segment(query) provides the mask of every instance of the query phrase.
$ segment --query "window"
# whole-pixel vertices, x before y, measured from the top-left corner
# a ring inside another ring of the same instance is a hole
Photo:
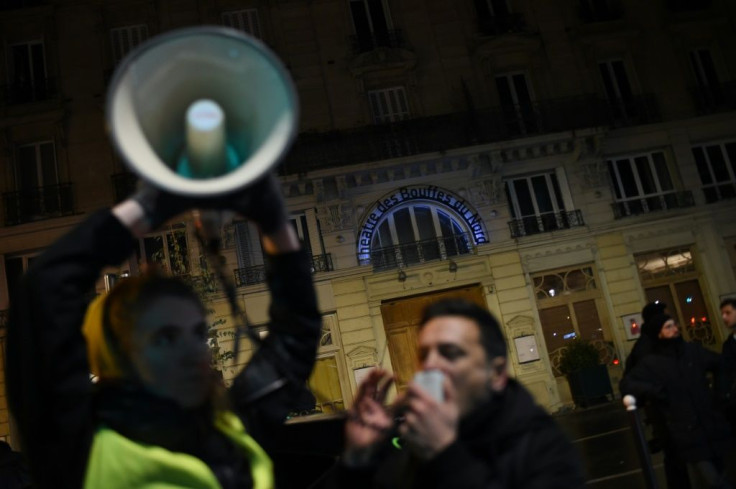
[[[12,304],[16,298],[22,276],[27,270],[37,255],[33,254],[25,254],[27,255],[6,256],[4,260],[5,270],[5,276],[7,287],[7,291],[9,302]]]
[[[130,52],[148,38],[148,27],[143,24],[115,28],[110,30],[111,44],[114,64],[117,64]]]
[[[512,216],[515,220],[510,223],[512,237],[516,237],[568,228],[583,224],[580,214],[576,212],[566,212],[565,200],[555,171],[546,173],[514,178],[506,181],[506,190]]]
[[[53,141],[42,141],[17,147],[14,168],[14,176],[16,192],[9,192],[3,195],[7,225],[12,225],[58,215],[65,215],[73,213],[73,200],[70,184],[60,185],[56,159],[55,148]]]
[[[185,224],[176,224],[171,226],[169,231],[147,236],[141,239],[138,251],[138,261],[150,264],[156,264],[174,275],[186,275],[190,273],[189,256],[186,228]]]
[[[616,201],[613,206],[616,218],[667,209],[685,207],[693,205],[691,193],[685,192],[676,192],[663,151],[651,153],[611,160],[607,162]]]
[[[478,26],[481,33],[488,35],[498,35],[510,32],[518,32],[524,29],[524,25],[523,18],[518,14],[512,14],[507,0],[475,0],[475,7],[478,18]]]
[[[55,185],[59,183],[54,142],[52,141],[44,141],[26,145],[20,146],[17,153],[16,178],[16,185],[19,191],[30,191],[41,187]]]
[[[715,67],[710,50],[706,49],[697,49],[690,52],[690,59],[697,83],[698,87],[713,87],[718,86],[719,82]]]
[[[469,235],[457,219],[445,210],[425,204],[416,204],[398,209],[386,216],[374,233],[371,245],[371,262],[375,269],[387,269],[400,267],[432,260],[437,260],[472,252],[472,247]]]
[[[9,100],[14,103],[23,103],[47,99],[51,93],[46,71],[46,65],[44,45],[41,40],[10,45],[10,62],[9,66],[10,86]]]
[[[374,123],[381,124],[401,121],[409,118],[410,114],[406,94],[404,87],[393,87],[379,90],[373,90],[368,92],[368,98]]]
[[[383,0],[350,0],[350,8],[355,34],[355,47],[358,52],[365,52],[381,46],[396,47],[396,39],[391,37],[390,19],[388,10]]]
[[[230,11],[222,13],[222,25],[240,30],[257,38],[262,39],[261,27],[257,9],[243,9],[245,10]]]
[[[511,134],[517,134],[521,135],[536,132],[538,128],[537,117],[533,103],[533,96],[528,82],[527,77],[524,73],[511,73],[497,76],[495,79],[506,130]]]
[[[633,94],[626,68],[622,60],[611,60],[598,63],[606,96],[614,119],[627,119],[636,116],[636,108],[633,102]]]
[[[706,201],[708,203],[736,197],[736,142],[729,142],[698,146],[692,148]]]

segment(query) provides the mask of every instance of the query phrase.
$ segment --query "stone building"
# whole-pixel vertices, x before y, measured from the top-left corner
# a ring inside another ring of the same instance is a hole
[[[0,10],[2,98],[0,102],[0,311],[6,312],[19,278],[36,254],[94,210],[115,203],[131,190],[134,180],[112,148],[104,123],[106,90],[113,71],[126,54],[148,38],[184,26],[207,24],[231,26],[260,38],[277,53],[293,76],[301,101],[300,138],[278,170],[294,224],[311,253],[325,331],[312,383],[322,413],[347,408],[366,368],[378,364],[395,372],[402,388],[416,364],[416,324],[423,305],[446,295],[462,295],[487,307],[502,323],[507,339],[511,371],[550,412],[572,403],[567,382],[558,369],[560,354],[573,337],[595,342],[616,386],[636,334],[637,314],[650,300],[664,300],[683,326],[685,338],[719,350],[726,333],[719,321],[719,300],[736,293],[736,128],[736,38],[733,34],[736,6],[728,0],[557,0],[209,0],[8,0]],[[250,345],[232,359],[232,322],[223,293],[203,278],[201,253],[186,218],[142,240],[138,254],[101,278],[97,291],[151,259],[189,277],[206,289],[220,368],[227,380],[248,357]],[[224,230],[224,253],[241,301],[252,323],[265,332],[267,295],[256,229],[238,221]],[[0,396],[0,438],[11,432],[4,398]]]

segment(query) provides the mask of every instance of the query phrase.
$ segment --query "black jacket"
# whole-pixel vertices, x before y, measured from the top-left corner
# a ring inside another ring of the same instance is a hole
[[[730,422],[732,430],[736,430],[736,339],[733,334],[729,334],[722,347],[722,367],[720,387],[721,391],[720,396]]]
[[[23,279],[16,302],[11,305],[7,354],[7,383],[9,403],[18,423],[24,450],[27,454],[37,487],[78,488],[82,486],[93,435],[101,419],[101,407],[105,404],[91,382],[85,342],[80,330],[88,295],[104,267],[117,265],[132,253],[138,240],[108,211],[101,211],[92,216],[70,233],[52,245],[35,261]],[[296,389],[284,388],[253,402],[247,401],[265,376],[285,375],[303,386],[311,371],[314,362],[321,324],[307,258],[303,251],[270,257],[267,267],[267,280],[272,300],[269,312],[271,320],[269,336],[247,367],[236,379],[230,393],[233,406],[254,438],[267,446],[268,429],[290,409]],[[154,409],[142,409],[138,411],[153,416],[156,409],[166,409],[165,402],[158,400]],[[171,417],[186,418],[190,413],[171,412]],[[139,396],[132,396],[128,400],[140,402]]]
[[[408,489],[412,488],[433,489],[499,489],[503,488],[546,489],[573,489],[585,485],[578,453],[550,416],[535,404],[528,392],[517,382],[512,379],[503,393],[477,409],[461,421],[458,440],[430,461],[420,462],[406,449],[399,450],[390,444],[383,448],[380,460],[373,466],[359,469],[349,468],[339,463],[331,487],[362,489]]]
[[[714,406],[714,394],[710,388],[706,373],[717,372],[720,366],[720,355],[710,351],[697,344],[684,342],[681,338],[672,340],[657,340],[650,355],[643,358],[622,380],[620,386],[622,393],[635,395],[639,403],[646,401],[652,402],[663,415],[665,427],[670,441],[683,459],[689,462],[712,459],[723,456],[728,446],[729,430],[724,417]]]

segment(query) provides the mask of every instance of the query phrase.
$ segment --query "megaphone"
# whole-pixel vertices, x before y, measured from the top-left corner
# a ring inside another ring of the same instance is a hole
[[[152,38],[129,54],[115,72],[108,92],[106,110],[108,127],[114,145],[129,168],[142,179],[157,188],[176,194],[191,197],[214,197],[226,194],[249,185],[271,170],[285,155],[297,133],[298,117],[298,100],[292,81],[287,71],[275,54],[257,39],[230,28],[208,26],[181,29]],[[198,151],[226,160],[222,167],[201,169],[191,164]],[[198,139],[197,130],[206,137]]]

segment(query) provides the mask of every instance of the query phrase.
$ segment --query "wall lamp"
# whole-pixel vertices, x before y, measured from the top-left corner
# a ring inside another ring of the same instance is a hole
[[[458,266],[454,260],[450,259],[449,261],[448,268],[449,272],[453,273],[457,272]]]
[[[403,283],[404,282],[406,281],[407,277],[406,273],[401,269],[400,269],[398,273],[398,281]]]

